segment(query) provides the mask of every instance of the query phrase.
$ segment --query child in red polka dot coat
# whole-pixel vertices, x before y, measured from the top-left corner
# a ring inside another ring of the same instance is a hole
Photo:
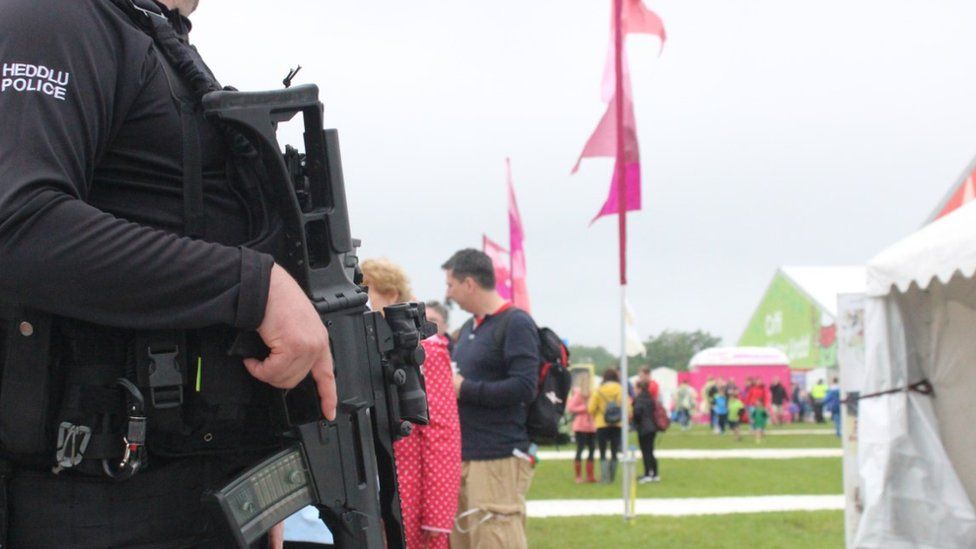
[[[460,427],[447,339],[439,334],[422,342],[427,357],[423,365],[430,416],[430,425],[415,428],[412,433],[394,444],[407,547],[416,548],[445,549],[449,547],[449,535],[453,527],[461,476],[461,454]]]

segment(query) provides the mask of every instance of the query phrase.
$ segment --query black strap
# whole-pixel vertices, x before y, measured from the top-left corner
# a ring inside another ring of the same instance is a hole
[[[514,307],[510,307],[503,311],[494,315],[498,320],[499,324],[493,329],[493,339],[496,347],[503,349],[505,340],[507,335],[508,327],[512,315],[508,313],[518,309]]]
[[[51,337],[52,319],[51,315],[27,308],[13,307],[9,312],[13,313],[5,320],[6,332],[4,367],[0,392],[0,436],[7,451],[24,454],[37,454],[46,451],[48,441],[45,435],[49,394],[49,355],[51,348]]]
[[[856,401],[873,398],[885,395],[903,392],[916,392],[923,395],[930,396],[934,396],[934,388],[927,379],[923,379],[917,382],[909,384],[905,386],[862,395],[857,395],[854,400]],[[843,399],[840,403],[848,403],[848,399]]]
[[[199,136],[198,115],[193,105],[185,102],[180,102],[180,111],[182,131],[183,196],[185,235],[194,238],[203,237],[205,226],[202,174],[202,156]]]
[[[0,459],[0,548],[5,548],[7,545],[9,526],[9,496],[8,485],[14,473],[14,468],[12,462],[6,460]]]

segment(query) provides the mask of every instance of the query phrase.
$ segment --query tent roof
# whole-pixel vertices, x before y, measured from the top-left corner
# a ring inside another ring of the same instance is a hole
[[[784,266],[780,270],[789,279],[815,303],[823,310],[835,318],[837,313],[837,295],[841,293],[863,293],[865,289],[866,274],[863,266]]]
[[[867,294],[877,296],[886,295],[895,288],[900,292],[906,292],[913,283],[922,289],[927,289],[934,278],[945,284],[958,272],[970,279],[976,271],[976,202],[971,202],[962,206],[951,215],[940,218],[882,251],[868,262],[867,271],[868,281]]]
[[[775,348],[759,347],[713,347],[699,352],[690,360],[689,369],[694,369],[700,366],[776,366],[789,365],[789,358],[781,351]]]
[[[956,180],[947,193],[927,219],[925,223],[929,223],[954,211],[963,205],[976,198],[976,157],[966,166],[963,172]]]

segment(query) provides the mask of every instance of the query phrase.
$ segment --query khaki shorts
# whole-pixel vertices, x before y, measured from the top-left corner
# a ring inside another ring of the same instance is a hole
[[[527,548],[525,529],[526,511],[525,498],[531,484],[533,469],[528,460],[516,457],[493,460],[462,462],[462,476],[455,525],[450,537],[451,549],[480,549]]]

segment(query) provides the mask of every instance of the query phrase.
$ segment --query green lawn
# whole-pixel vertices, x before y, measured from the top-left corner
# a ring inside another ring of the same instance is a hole
[[[638,485],[637,498],[713,497],[777,495],[825,495],[842,493],[842,471],[840,458],[801,458],[778,460],[735,459],[690,460],[686,459],[660,460],[662,482]],[[589,484],[576,485],[574,481],[571,460],[543,460],[537,467],[527,499],[601,499],[618,498],[621,494],[620,481],[613,485]],[[643,471],[638,457],[638,473]]]
[[[688,431],[682,431],[676,424],[664,434],[658,436],[656,447],[663,449],[704,449],[763,448],[781,449],[804,448],[841,448],[841,440],[832,434],[789,434],[777,435],[772,433],[784,430],[800,430],[805,431],[823,429],[823,426],[812,424],[798,424],[780,427],[776,426],[770,428],[764,442],[757,445],[747,429],[742,429],[742,440],[737,442],[731,432],[721,435],[715,435],[703,426],[696,426]],[[575,450],[574,442],[557,447],[563,450],[570,449]],[[637,446],[636,434],[631,434],[632,445]],[[545,450],[552,450],[557,448],[549,445]]]
[[[669,547],[705,549],[723,549],[731,547],[774,549],[803,549],[842,548],[844,544],[843,511],[815,511],[683,517],[665,517],[643,516],[626,523],[619,517],[529,518],[528,523],[528,545],[534,549],[561,549],[595,547]]]

